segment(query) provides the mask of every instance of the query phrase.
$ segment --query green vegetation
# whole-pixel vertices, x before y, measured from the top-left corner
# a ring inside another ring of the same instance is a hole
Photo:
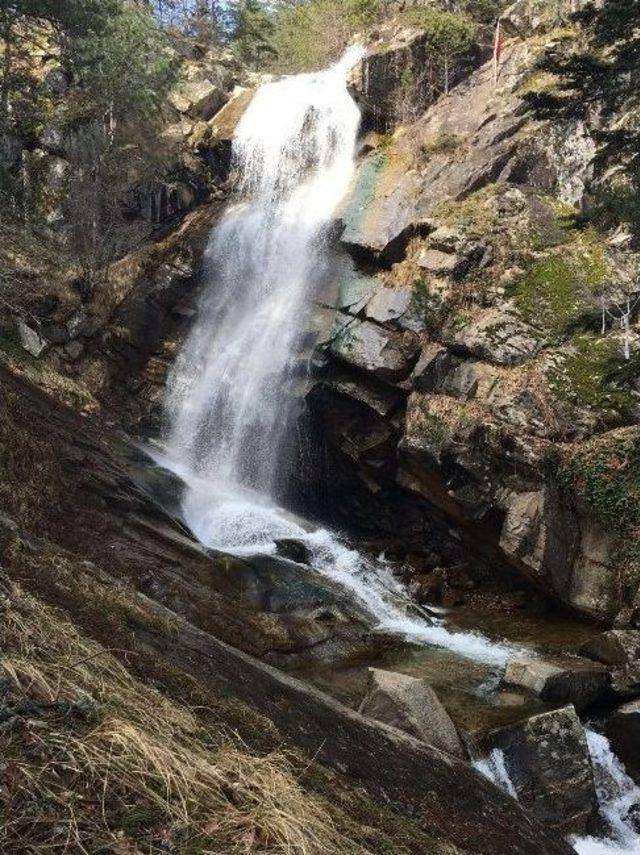
[[[55,3],[44,0],[25,0],[1,7],[0,22],[4,60],[0,69],[0,133],[3,143],[0,170],[0,215],[3,225],[17,224],[25,231],[36,233],[65,221],[65,249],[80,270],[79,288],[85,297],[90,295],[109,264],[129,249],[139,236],[130,224],[131,188],[157,175],[169,153],[159,142],[160,106],[176,75],[176,52],[146,5],[120,0],[65,0]],[[0,271],[3,278],[12,275],[10,267]]]
[[[606,285],[608,273],[605,250],[595,231],[588,229],[578,234],[569,246],[564,247],[561,254],[552,254],[533,262],[523,279],[511,287],[510,291],[523,318],[540,329],[552,340],[561,339],[573,326],[597,312],[596,297]]]
[[[611,165],[625,163],[625,182],[605,182],[589,215],[601,220],[607,225],[617,223],[624,217],[634,229],[636,237],[640,236],[640,131],[633,117],[640,107],[640,93],[634,76],[640,57],[640,3],[627,0],[609,0],[602,4],[588,4],[574,16],[574,21],[582,26],[583,39],[574,51],[550,51],[540,64],[541,70],[554,76],[556,83],[551,89],[530,92],[528,98],[540,117],[553,119],[566,118],[581,119],[590,124],[591,117],[596,114],[607,119],[590,128],[599,146],[596,168],[603,175]],[[617,114],[627,117],[625,121],[608,121]]]
[[[270,66],[275,70],[286,73],[313,70],[327,65],[338,57],[355,33],[362,31],[377,21],[381,10],[379,0],[310,0],[285,6],[275,13],[272,43],[275,56]]]
[[[617,533],[620,539],[620,583],[623,588],[621,597],[629,602],[635,596],[640,578],[640,428],[629,427],[606,433],[561,454],[556,452],[550,462],[553,472],[562,486],[572,491],[584,501],[604,527],[612,533]]]
[[[557,397],[583,409],[587,409],[594,413],[602,426],[613,427],[628,421],[634,400],[630,392],[618,382],[618,372],[623,363],[615,344],[609,339],[587,333],[574,336],[572,340],[572,350],[563,355],[561,365],[548,373],[550,387]]]

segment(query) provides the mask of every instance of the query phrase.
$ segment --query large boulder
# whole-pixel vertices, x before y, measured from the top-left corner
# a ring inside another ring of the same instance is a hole
[[[400,729],[421,740],[442,750],[459,757],[465,757],[464,749],[454,724],[436,694],[426,681],[402,674],[370,667],[367,693],[360,706],[359,712],[368,717]]]
[[[497,749],[503,753],[505,770],[511,785],[521,804],[546,824],[563,833],[585,834],[597,814],[597,800],[591,763],[585,731],[573,707],[569,706],[551,712],[543,713],[511,726],[490,732],[482,739],[482,749],[488,753]]]
[[[181,78],[168,96],[168,102],[178,113],[192,119],[210,120],[218,112],[228,99],[227,93],[231,80],[231,75],[226,67],[213,65],[206,69],[197,64],[189,64],[183,69]]]
[[[581,655],[610,666],[624,666],[640,659],[640,630],[618,630],[614,629],[600,634],[589,640],[580,650]]]
[[[613,751],[625,766],[628,773],[640,784],[640,699],[625,704],[616,710],[606,721],[605,732]]]
[[[606,694],[610,680],[609,672],[603,665],[588,660],[575,657],[558,657],[551,659],[545,659],[519,655],[513,657],[508,661],[503,679],[505,685],[516,686],[531,692],[544,701],[551,703],[571,703],[581,712]]]

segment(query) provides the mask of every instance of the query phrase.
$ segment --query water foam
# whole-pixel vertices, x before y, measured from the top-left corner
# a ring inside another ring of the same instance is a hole
[[[633,822],[630,812],[634,809],[640,813],[640,789],[628,775],[622,763],[614,754],[606,737],[590,729],[586,729],[587,740],[593,768],[600,813],[609,835],[604,839],[591,837],[573,838],[572,843],[578,855],[634,855],[640,852],[640,827]]]
[[[324,528],[311,528],[282,510],[271,497],[276,496],[278,475],[287,456],[286,441],[290,417],[295,358],[308,323],[311,302],[326,267],[326,238],[337,208],[348,190],[355,171],[355,148],[360,115],[346,85],[347,73],[363,53],[360,47],[351,48],[339,63],[326,71],[286,78],[260,87],[240,122],[233,143],[233,163],[238,175],[235,199],[212,235],[207,252],[208,273],[196,323],[170,377],[167,409],[171,426],[167,464],[188,484],[183,501],[184,520],[204,545],[241,555],[275,552],[275,540],[293,537],[306,545],[312,567],[337,583],[371,613],[374,627],[416,643],[446,647],[468,658],[502,666],[510,652],[506,645],[496,644],[472,632],[451,632],[438,620],[426,620],[383,560],[374,561],[360,554]]]

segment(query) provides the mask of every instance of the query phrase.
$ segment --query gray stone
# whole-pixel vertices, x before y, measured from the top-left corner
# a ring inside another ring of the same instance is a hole
[[[26,323],[23,319],[19,318],[16,323],[19,337],[21,345],[29,354],[35,358],[39,358],[47,348],[48,344],[47,340],[43,338],[40,334]]]
[[[361,714],[402,730],[429,744],[458,757],[464,757],[465,753],[454,724],[436,694],[426,681],[406,675],[370,667],[367,693],[359,708]]]
[[[420,392],[433,392],[439,390],[452,365],[453,357],[447,349],[436,343],[429,343],[423,348],[417,363],[411,376],[414,389]]]
[[[496,364],[511,365],[520,364],[534,357],[541,348],[541,344],[532,328],[504,309],[488,309],[460,330],[453,333],[449,339],[451,345],[479,358],[487,360]]]
[[[608,670],[602,665],[589,660],[570,657],[558,657],[551,659],[546,659],[523,656],[514,656],[508,661],[503,680],[505,685],[516,686],[528,690],[545,701],[552,703],[571,703],[581,712],[607,693],[610,680]]]
[[[597,799],[589,752],[584,729],[573,707],[566,707],[535,716],[517,724],[491,732],[482,741],[482,749],[488,753],[495,748],[503,752],[506,771],[520,803],[546,825],[556,829],[562,833],[584,834],[597,813]]]
[[[400,333],[387,330],[369,321],[353,321],[340,332],[332,343],[330,348],[333,354],[348,363],[373,374],[380,379],[391,381],[407,378],[417,361],[418,347],[415,337],[409,333]]]
[[[169,103],[181,114],[185,114],[194,119],[210,120],[226,102],[225,92],[215,83],[206,77],[200,79],[182,80],[168,98]]]
[[[467,401],[476,397],[480,380],[479,374],[476,364],[472,362],[465,362],[454,368],[446,377],[442,385],[442,391],[461,400]]]
[[[417,265],[430,273],[437,276],[447,276],[454,275],[460,270],[464,263],[464,259],[454,254],[436,249],[424,249],[417,259]]]
[[[624,666],[640,659],[640,630],[621,630],[613,629],[596,636],[588,641],[579,651],[581,655],[605,664],[613,666]]]
[[[341,280],[338,293],[337,308],[355,315],[362,311],[374,294],[376,289],[376,284],[374,279],[353,272]]]
[[[413,289],[409,287],[395,288],[384,287],[376,291],[366,307],[365,312],[366,317],[380,324],[386,324],[398,321],[409,312],[413,298]]]
[[[625,704],[616,710],[607,720],[605,726],[605,733],[610,742],[612,749],[625,766],[628,773],[640,784],[640,699]]]

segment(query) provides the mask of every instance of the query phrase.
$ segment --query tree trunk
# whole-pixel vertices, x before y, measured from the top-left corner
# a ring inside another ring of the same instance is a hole
[[[13,54],[13,20],[7,13],[4,18],[2,30],[2,36],[4,43],[4,54],[2,68],[2,79],[0,87],[0,131],[5,132],[7,128],[9,117],[11,78]]]

